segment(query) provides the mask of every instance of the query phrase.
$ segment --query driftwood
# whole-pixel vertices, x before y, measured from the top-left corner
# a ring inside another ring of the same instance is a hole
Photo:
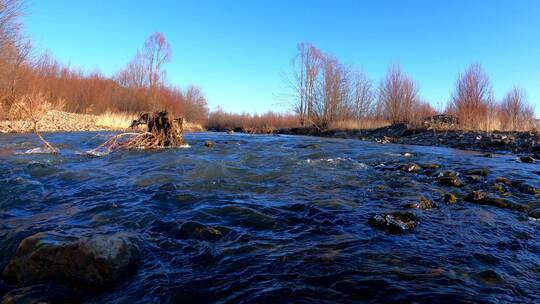
[[[142,125],[146,125],[146,132],[134,132],[122,133],[114,136],[95,149],[87,152],[92,155],[100,155],[107,154],[116,149],[149,149],[170,148],[179,147],[185,145],[183,134],[183,118],[169,120],[167,111],[144,113],[140,114],[139,118],[133,121],[129,128],[132,129]]]

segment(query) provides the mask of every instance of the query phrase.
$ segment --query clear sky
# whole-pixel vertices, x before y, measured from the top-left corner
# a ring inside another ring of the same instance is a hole
[[[109,76],[126,64],[151,33],[159,30],[166,35],[173,49],[172,61],[166,66],[169,82],[182,87],[192,84],[200,86],[205,94],[211,109],[220,104],[227,111],[244,112],[288,111],[281,97],[285,90],[283,77],[290,69],[290,63],[299,42],[310,42],[346,63],[361,69],[378,84],[390,64],[400,63],[404,71],[411,75],[420,86],[420,95],[434,105],[449,100],[458,74],[472,63],[481,63],[491,78],[496,98],[500,98],[515,84],[525,89],[538,114],[540,110],[540,1],[534,0],[423,0],[368,1],[308,0],[287,1],[255,0],[232,1],[224,0],[157,1],[119,0],[27,0],[26,31],[40,50],[48,50],[61,61],[88,71],[98,69]]]

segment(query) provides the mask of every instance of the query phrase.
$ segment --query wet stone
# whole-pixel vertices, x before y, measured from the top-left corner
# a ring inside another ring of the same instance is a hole
[[[489,169],[485,168],[480,168],[478,169],[472,169],[467,171],[467,174],[472,175],[486,176],[489,175]]]
[[[532,210],[528,213],[529,217],[540,220],[540,208],[537,208]]]
[[[512,183],[508,178],[504,177],[497,177],[496,180],[497,183],[501,183],[506,185],[511,187]]]
[[[4,270],[3,274],[6,279],[21,284],[43,281],[69,282],[85,289],[101,289],[116,281],[128,271],[137,258],[137,247],[124,235],[117,234],[107,235],[96,235],[80,238],[53,232],[41,232],[26,238],[20,243],[14,256]]]
[[[520,158],[521,162],[526,163],[534,163],[535,161],[535,159],[533,157],[529,156],[523,156],[521,157]]]
[[[480,175],[469,175],[468,177],[467,175],[467,180],[471,182],[477,183],[482,181],[483,179],[484,178]]]
[[[175,237],[178,238],[186,238],[202,240],[208,241],[212,241],[219,240],[223,235],[222,231],[215,228],[209,227],[200,223],[196,222],[184,222]]]
[[[453,204],[457,203],[457,198],[454,194],[450,193],[445,193],[443,197],[443,201],[449,204]]]
[[[433,208],[433,202],[430,200],[422,196],[420,196],[417,201],[412,202],[405,205],[404,207],[409,208],[422,209],[424,210]]]
[[[463,185],[462,181],[458,178],[457,174],[453,171],[442,171],[437,178],[438,183],[443,186],[460,187]]]
[[[404,172],[408,172],[413,173],[419,172],[421,169],[419,165],[412,163],[414,164],[405,164],[400,166],[399,169],[400,170]]]
[[[507,189],[505,184],[501,183],[495,183],[492,187],[493,190],[500,193],[504,193],[508,192],[508,189]]]
[[[435,170],[440,168],[440,165],[432,163],[428,163],[426,164],[420,164],[420,167],[423,169],[431,170]]]
[[[466,197],[466,201],[477,203],[477,204],[493,206],[501,208],[522,211],[527,211],[529,207],[517,203],[507,199],[499,198],[490,196],[489,194],[483,191],[475,191],[471,193]]]
[[[385,190],[385,186],[383,185],[377,185],[376,188],[377,190],[381,191]]]
[[[211,148],[215,146],[215,143],[212,141],[205,141],[205,144],[204,145],[209,148]]]
[[[474,277],[479,281],[485,284],[490,285],[497,285],[504,282],[502,278],[496,271],[489,269],[475,274]]]
[[[527,183],[521,182],[516,184],[515,183],[515,188],[519,190],[520,192],[533,195],[537,195],[540,194],[540,190],[537,188]]]
[[[417,226],[418,220],[414,214],[407,212],[392,212],[394,213],[386,214],[376,215],[372,217],[368,220],[368,224],[378,229],[383,230],[389,233],[399,233],[412,230]]]

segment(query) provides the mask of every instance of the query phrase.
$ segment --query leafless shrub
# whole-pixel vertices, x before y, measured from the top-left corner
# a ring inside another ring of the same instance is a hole
[[[418,96],[418,91],[417,87],[409,77],[401,72],[399,65],[395,65],[390,68],[385,77],[382,81],[379,90],[378,102],[382,116],[393,123],[406,122],[411,122],[413,118],[414,110],[418,105],[419,101]]]
[[[470,67],[462,74],[459,77],[456,84],[456,90],[453,95],[450,105],[449,112],[453,113],[458,117],[461,127],[465,129],[484,129],[488,128],[490,124],[488,120],[490,112],[494,105],[492,89],[489,80],[489,78],[480,65],[476,64]]]
[[[534,109],[528,102],[525,94],[523,90],[516,87],[507,93],[500,106],[499,117],[502,129],[507,130],[527,130],[533,128],[534,120]]]
[[[11,115],[18,118],[29,121],[31,123],[33,131],[39,138],[44,144],[49,151],[53,153],[58,153],[58,149],[52,146],[41,134],[38,129],[38,123],[41,117],[47,113],[51,108],[51,104],[40,94],[34,94],[30,95],[24,95],[15,102],[11,107]]]

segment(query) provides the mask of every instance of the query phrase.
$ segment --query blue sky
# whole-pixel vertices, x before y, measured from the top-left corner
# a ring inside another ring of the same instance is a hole
[[[89,71],[98,69],[109,76],[126,64],[151,33],[161,31],[166,35],[173,49],[172,61],[166,66],[169,82],[182,87],[192,84],[200,85],[212,109],[219,105],[227,111],[242,112],[288,111],[286,103],[280,96],[287,90],[282,77],[290,70],[290,63],[299,42],[310,42],[346,63],[361,69],[377,84],[390,64],[398,63],[419,84],[421,97],[436,105],[450,98],[458,74],[472,63],[481,63],[491,78],[496,98],[502,98],[507,90],[517,85],[525,89],[530,100],[540,114],[540,1],[531,0],[391,1],[324,1],[310,0],[286,1],[254,0],[250,1],[204,0],[183,1],[27,0],[26,31],[39,50],[48,50],[62,62]]]

